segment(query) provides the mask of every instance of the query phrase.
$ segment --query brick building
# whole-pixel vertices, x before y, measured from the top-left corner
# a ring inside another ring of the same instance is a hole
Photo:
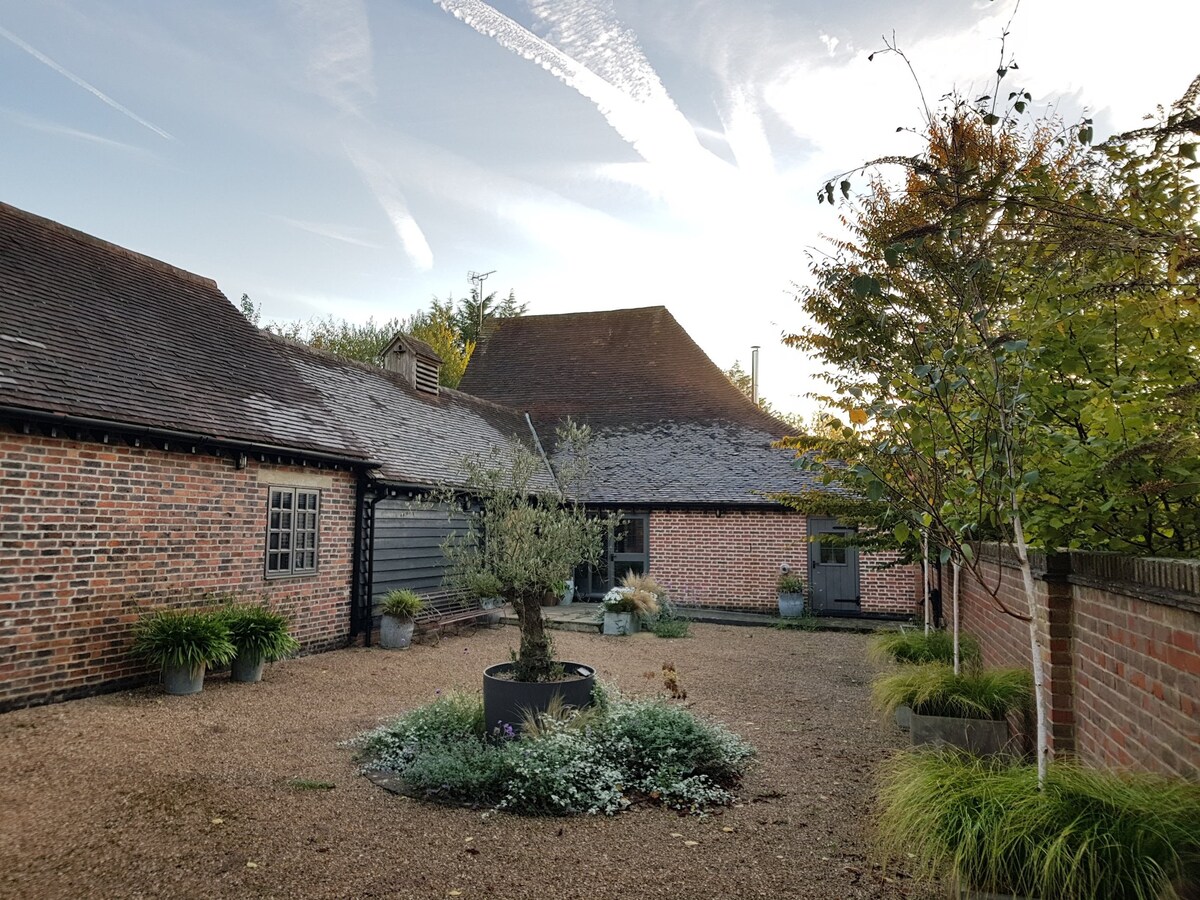
[[[419,492],[455,480],[463,453],[505,445],[512,435],[531,437],[522,414],[437,386],[437,355],[420,342],[400,337],[388,349],[384,369],[347,363],[254,329],[211,281],[0,203],[0,710],[137,683],[150,673],[129,654],[131,624],[149,607],[211,604],[220,592],[265,599],[292,619],[294,632],[307,652],[345,645],[356,633],[369,632],[373,599],[396,584],[440,582],[440,573],[416,568],[423,561],[439,566],[438,546],[424,546],[402,527]],[[373,551],[382,543],[404,557],[401,571]],[[399,537],[381,541],[374,526],[379,518]],[[547,468],[539,483],[554,484]]]
[[[624,523],[599,570],[577,577],[577,588],[586,597],[600,597],[628,571],[650,571],[683,604],[770,612],[777,609],[776,583],[783,563],[806,577],[814,608],[828,614],[912,613],[914,606],[914,578],[910,567],[885,568],[889,554],[867,554],[819,540],[822,534],[844,534],[846,527],[832,520],[798,514],[767,498],[770,493],[795,493],[820,486],[795,466],[792,453],[771,446],[790,427],[761,410],[730,382],[663,306],[636,309],[500,319],[489,324],[461,383],[462,390],[529,412],[544,447],[554,462],[556,425],[568,416],[593,428],[592,477],[587,500],[597,508],[620,511]]]

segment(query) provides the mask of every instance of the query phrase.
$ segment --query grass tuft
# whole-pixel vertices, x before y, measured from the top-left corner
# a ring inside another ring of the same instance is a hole
[[[918,664],[934,662],[953,664],[953,635],[948,631],[932,630],[927,636],[922,630],[909,630],[878,634],[871,638],[870,655],[877,662],[889,661],[904,664]],[[960,659],[963,664],[975,666],[981,662],[980,645],[971,635],[960,634]]]
[[[1062,900],[1175,900],[1200,886],[1200,785],[1145,775],[1131,775],[1094,771],[1056,761],[1050,768],[1044,791],[1038,791],[1035,766],[944,751],[899,754],[885,766],[880,793],[879,849],[890,856],[906,860],[913,873],[929,878],[950,876],[977,890]]]
[[[881,710],[890,713],[901,706],[910,706],[914,712],[924,715],[987,719],[1003,719],[1011,712],[1026,712],[1031,706],[1034,694],[1030,673],[1023,669],[978,670],[955,675],[951,667],[938,663],[907,666],[876,680],[873,687],[873,700]]]

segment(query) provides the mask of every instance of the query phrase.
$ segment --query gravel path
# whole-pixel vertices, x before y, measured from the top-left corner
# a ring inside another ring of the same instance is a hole
[[[660,692],[659,667],[672,660],[694,709],[720,719],[757,745],[760,760],[744,783],[739,806],[701,820],[646,806],[612,818],[534,819],[433,806],[387,793],[356,774],[349,752],[337,744],[384,718],[433,699],[436,689],[477,688],[484,665],[504,660],[517,637],[515,629],[481,630],[400,651],[348,649],[269,666],[263,684],[248,687],[212,677],[198,697],[176,698],[145,689],[5,714],[0,719],[0,891],[4,898],[378,897],[501,900],[572,898],[888,898],[933,896],[893,869],[885,875],[865,857],[873,764],[901,742],[901,734],[869,711],[864,636],[699,625],[688,640],[665,641],[648,634],[616,639],[561,631],[555,635],[559,657],[589,663],[631,695]],[[297,779],[333,783],[332,790],[296,784]]]

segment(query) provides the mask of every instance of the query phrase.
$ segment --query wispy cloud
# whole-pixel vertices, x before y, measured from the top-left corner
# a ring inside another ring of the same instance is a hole
[[[496,40],[503,47],[534,62],[594,103],[606,120],[647,162],[663,167],[663,172],[717,178],[728,175],[728,165],[702,147],[689,123],[665,91],[631,35],[599,7],[589,5],[580,12],[578,5],[540,5],[537,12],[552,22],[560,39],[574,46],[595,45],[588,58],[608,76],[602,76],[574,57],[480,0],[435,0],[442,8],[477,31]],[[575,28],[578,23],[586,23],[586,28]]]
[[[288,4],[293,13],[297,33],[307,57],[307,75],[314,90],[344,113],[360,115],[363,102],[374,97],[376,92],[373,70],[373,53],[370,27],[365,4],[360,0],[291,0]]]
[[[359,236],[360,229],[349,226],[343,226],[300,220],[280,215],[275,215],[271,217],[289,226],[312,234],[348,244],[373,249],[380,249],[380,244],[366,239]]]
[[[347,143],[345,149],[348,157],[386,214],[407,255],[419,270],[426,271],[433,267],[432,250],[422,230],[409,210],[400,182],[394,173],[397,169],[363,146],[353,146]]]
[[[156,154],[145,148],[72,127],[56,122],[32,116],[7,108],[0,108],[0,114],[21,126],[44,133],[82,141],[121,151],[138,156],[157,158]]]
[[[175,140],[171,134],[138,115],[90,83],[73,73],[0,25],[0,37],[4,38],[39,61],[93,95],[106,104],[164,139]]]

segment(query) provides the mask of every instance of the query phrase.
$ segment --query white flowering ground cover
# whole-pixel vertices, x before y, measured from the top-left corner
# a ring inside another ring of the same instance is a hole
[[[611,688],[598,687],[591,708],[558,710],[517,734],[512,728],[485,730],[480,696],[457,692],[418,708],[360,736],[355,742],[367,772],[384,773],[410,795],[445,802],[492,806],[499,810],[529,814],[616,814],[643,799],[697,814],[733,802],[733,792],[754,753],[750,745],[717,722],[710,721],[666,700],[625,700]]]

